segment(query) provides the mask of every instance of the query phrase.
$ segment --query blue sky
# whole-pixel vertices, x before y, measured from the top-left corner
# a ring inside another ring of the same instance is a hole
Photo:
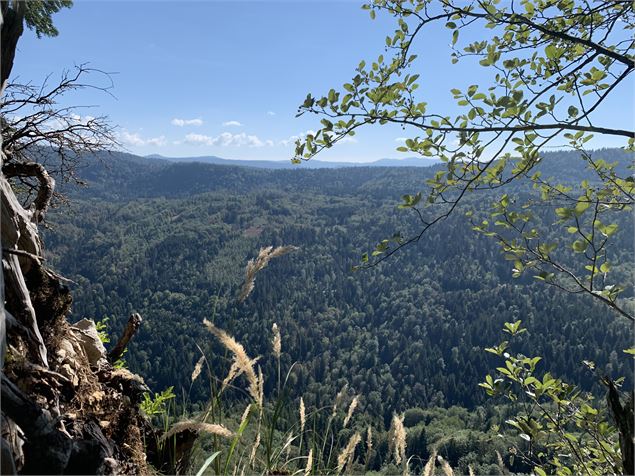
[[[27,31],[20,42],[14,72],[23,81],[39,82],[51,72],[54,76],[75,64],[87,62],[93,67],[113,73],[113,97],[89,90],[68,101],[98,106],[86,112],[92,115],[108,115],[119,128],[120,139],[129,151],[141,155],[190,156],[211,155],[239,159],[289,159],[292,155],[294,137],[319,127],[316,117],[295,118],[297,107],[308,93],[320,94],[349,80],[360,59],[371,60],[383,52],[385,36],[393,31],[393,19],[381,15],[374,22],[360,9],[361,3],[349,1],[224,2],[210,1],[145,1],[131,2],[76,0],[74,8],[57,13],[54,20],[60,32],[59,37],[38,39]],[[456,112],[449,89],[485,82],[489,72],[472,65],[452,66],[449,59],[449,31],[443,28],[433,28],[418,47],[419,61],[416,68],[422,73],[421,99],[445,113]],[[385,157],[400,157],[395,149],[406,133],[395,127],[369,129],[321,156],[321,160],[370,161]],[[617,91],[601,112],[609,123],[633,126],[633,82]],[[594,146],[621,145],[618,141],[595,141]]]

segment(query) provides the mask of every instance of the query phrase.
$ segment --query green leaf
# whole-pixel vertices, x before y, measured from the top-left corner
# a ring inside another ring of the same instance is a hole
[[[526,331],[526,329],[521,329],[520,326],[522,322],[521,320],[518,320],[512,323],[508,322],[504,323],[504,327],[503,331],[513,335],[519,334]]]
[[[250,405],[247,416],[241,423],[238,430],[237,430],[233,439],[226,459],[225,468],[224,474],[229,474],[229,469],[232,457],[239,441],[250,420],[250,415],[252,407]]]
[[[582,200],[577,202],[574,210],[576,215],[579,216],[590,207],[590,202],[587,200]]]
[[[196,474],[196,476],[201,476],[203,475],[205,471],[215,459],[219,456],[221,452],[217,451],[207,458],[204,463]]]
[[[586,250],[588,246],[588,242],[584,241],[586,240],[576,240],[572,245],[573,250],[578,253],[582,253]]]
[[[545,49],[545,53],[548,59],[556,59],[559,55],[559,50],[555,45],[551,44],[549,44]]]
[[[615,233],[618,229],[618,225],[614,223],[609,225],[603,226],[600,230],[603,235],[607,237],[609,237]]]
[[[562,220],[570,218],[573,214],[573,210],[565,207],[555,208],[555,212]]]

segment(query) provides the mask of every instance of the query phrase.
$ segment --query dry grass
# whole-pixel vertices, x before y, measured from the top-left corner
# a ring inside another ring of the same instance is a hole
[[[337,474],[341,474],[345,467],[353,461],[355,450],[361,439],[360,433],[355,433],[350,439],[347,445],[342,451],[338,457]]]
[[[336,416],[337,409],[340,402],[346,392],[348,388],[348,384],[345,384],[340,390],[337,394],[334,401],[332,413],[332,417]]]
[[[261,437],[260,432],[260,428],[259,426],[257,433],[256,440],[252,448],[251,455],[250,453],[249,463],[252,464],[254,463],[257,451],[260,445]]]
[[[272,328],[273,338],[272,342],[273,352],[274,356],[279,360],[281,356],[281,334],[279,329],[276,323],[273,323]]]
[[[435,466],[437,454],[436,450],[433,450],[428,461],[425,466],[423,470],[422,476],[432,476],[434,473]]]
[[[454,476],[454,472],[449,464],[445,459],[438,455],[438,459],[441,465],[441,468],[445,476]]]
[[[232,353],[233,357],[233,362],[228,375],[223,382],[223,388],[227,385],[234,379],[244,373],[249,384],[248,391],[253,400],[262,408],[262,396],[261,389],[262,385],[255,373],[254,366],[256,361],[249,358],[243,346],[232,337],[224,331],[218,328],[205,319],[203,322],[209,331],[216,336],[224,347]]]
[[[243,372],[239,369],[239,365],[235,362],[233,362],[229,370],[227,375],[223,381],[221,385],[221,392],[236,378]]]
[[[306,418],[306,411],[304,401],[302,397],[300,399],[299,411],[300,421],[300,433],[303,433],[305,428]]]
[[[393,435],[392,444],[394,448],[395,461],[398,465],[406,459],[406,434],[405,429],[403,425],[403,416],[399,416],[395,414],[392,420],[392,429]]]
[[[257,383],[258,381],[257,390],[257,402],[260,408],[261,414],[262,417],[262,411],[264,399],[264,379],[262,371],[260,367],[258,369],[258,378]]]
[[[241,417],[239,427],[242,426],[248,417],[251,409],[251,404],[245,408],[245,409]]]
[[[350,421],[351,417],[352,417],[353,413],[357,406],[359,401],[359,395],[356,395],[351,402],[348,409],[347,414],[345,418],[343,423],[343,427],[346,427]]]
[[[193,370],[191,377],[191,381],[192,383],[196,381],[196,379],[200,376],[202,369],[203,363],[205,358],[206,357],[202,356],[201,357],[197,362]]]
[[[309,476],[312,470],[313,462],[313,449],[309,449],[309,455],[308,453],[306,465],[304,471],[304,476]]]
[[[243,302],[253,290],[257,273],[266,267],[271,259],[279,257],[299,249],[298,247],[292,246],[287,246],[275,247],[269,246],[267,247],[261,248],[257,257],[249,261],[245,269],[245,280],[238,297],[238,302]]]
[[[178,433],[188,430],[199,432],[203,432],[229,438],[233,437],[235,434],[222,425],[206,423],[192,420],[185,420],[175,423],[161,438],[161,440],[165,440]]]

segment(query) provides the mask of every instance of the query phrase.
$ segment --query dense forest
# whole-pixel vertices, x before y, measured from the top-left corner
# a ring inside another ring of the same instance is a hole
[[[394,475],[515,474],[599,475],[635,473],[633,324],[635,317],[634,258],[635,134],[623,104],[631,104],[635,17],[634,2],[454,0],[371,0],[366,4],[226,3],[127,5],[127,14],[85,1],[65,17],[74,0],[1,1],[0,182],[2,261],[0,315],[0,474]],[[173,76],[162,74],[167,60],[186,82],[175,96]],[[358,23],[351,6],[378,21],[367,31]],[[342,84],[341,64],[357,65]]]
[[[456,213],[430,231],[421,242],[371,270],[351,271],[362,251],[384,236],[416,226],[413,216],[395,207],[402,193],[420,189],[436,168],[370,168],[307,170],[267,170],[194,163],[171,163],[120,154],[103,155],[79,173],[89,182],[87,188],[64,190],[71,202],[49,218],[50,229],[46,231],[47,257],[53,266],[73,281],[73,319],[107,320],[112,333],[118,333],[132,311],[144,316],[144,324],[125,358],[133,371],[140,373],[155,392],[169,386],[189,391],[191,371],[200,355],[196,343],[206,352],[218,378],[222,378],[228,366],[201,324],[205,317],[240,340],[253,356],[260,355],[265,375],[275,375],[275,362],[270,352],[271,328],[274,321],[282,331],[284,369],[294,364],[288,387],[316,407],[331,401],[344,384],[363,396],[360,406],[365,412],[389,420],[392,413],[414,407],[461,406],[473,409],[488,399],[476,385],[498,362],[483,349],[500,341],[502,323],[521,319],[529,330],[519,351],[543,356],[546,369],[585,388],[599,390],[598,375],[632,378],[632,363],[621,351],[629,346],[631,335],[627,324],[590,299],[561,292],[527,277],[512,279],[510,267],[492,241],[473,232],[462,213]],[[295,245],[299,250],[276,260],[258,276],[254,293],[242,304],[236,300],[246,264],[264,246]],[[571,153],[545,153],[542,172],[564,182],[580,180],[587,172],[577,169]],[[629,274],[632,260],[632,216],[625,213],[615,242],[611,260]],[[473,195],[464,210],[487,211],[493,195]],[[191,401],[204,401],[209,389],[198,381],[188,394]],[[618,150],[603,150],[597,155],[628,165],[628,155]],[[582,364],[583,359],[596,363],[596,375]],[[561,224],[549,228],[555,238],[563,232]],[[274,391],[275,379],[267,380],[266,394]],[[515,193],[531,193],[519,183]],[[556,221],[545,215],[547,225]]]

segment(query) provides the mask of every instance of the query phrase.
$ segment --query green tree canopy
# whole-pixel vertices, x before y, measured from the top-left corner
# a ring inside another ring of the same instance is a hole
[[[622,137],[625,146],[633,148],[633,131],[599,123],[597,111],[609,95],[625,82],[635,66],[631,31],[635,21],[632,1],[597,2],[566,0],[524,0],[520,2],[429,0],[376,0],[364,7],[374,19],[377,13],[392,14],[397,24],[394,34],[386,38],[386,52],[372,62],[361,61],[351,81],[321,97],[307,96],[298,114],[309,112],[321,116],[321,129],[297,142],[294,161],[308,160],[363,127],[397,123],[412,134],[399,151],[441,158],[448,166],[427,183],[426,191],[405,195],[400,208],[414,210],[421,222],[420,230],[409,236],[397,235],[381,241],[374,250],[362,256],[362,266],[372,266],[407,245],[419,241],[428,229],[454,212],[468,194],[483,190],[502,189],[512,181],[528,180],[536,191],[522,200],[503,194],[494,205],[492,220],[473,218],[473,228],[497,239],[517,276],[530,269],[536,278],[566,290],[591,294],[628,319],[634,318],[619,297],[626,284],[607,280],[611,265],[607,250],[616,227],[613,215],[633,206],[634,179],[600,158],[584,152],[584,145],[595,135]],[[420,84],[413,47],[432,24],[444,23],[452,45],[451,62],[477,60],[479,66],[492,71],[491,83],[449,91],[461,112],[453,116],[443,111],[432,111],[417,90]],[[551,144],[580,150],[580,157],[598,180],[577,183],[555,183],[533,171],[541,157],[539,151]],[[572,237],[568,244],[545,242],[541,237],[539,220],[526,205],[538,201],[553,208],[556,223],[567,228]],[[566,260],[562,254],[572,251],[582,256],[582,260]],[[483,37],[462,45],[461,37]]]

